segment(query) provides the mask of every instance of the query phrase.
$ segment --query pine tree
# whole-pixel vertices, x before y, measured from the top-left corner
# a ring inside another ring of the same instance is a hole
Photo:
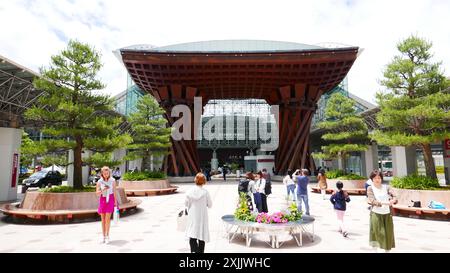
[[[426,168],[426,175],[432,178],[437,178],[430,144],[450,137],[450,102],[449,81],[445,77],[440,67],[442,62],[431,62],[432,55],[430,51],[432,43],[415,36],[411,36],[397,45],[400,54],[394,57],[384,71],[384,79],[381,80],[381,84],[386,87],[387,91],[377,93],[377,98],[380,109],[377,120],[382,128],[374,132],[373,137],[378,143],[393,146],[413,146],[422,149]]]
[[[151,156],[153,155],[154,157],[167,154],[167,149],[171,144],[170,140],[171,128],[167,126],[167,120],[162,116],[165,112],[158,104],[153,97],[149,95],[145,95],[138,101],[136,112],[130,115],[129,120],[133,133],[133,143],[129,145],[129,152],[126,158],[130,160],[142,158],[141,170],[150,170]]]
[[[342,162],[344,172],[346,168],[345,164],[348,153],[367,150],[368,134],[368,130],[363,118],[357,115],[353,100],[350,99],[339,93],[335,93],[330,98],[327,103],[325,110],[325,121],[318,123],[317,127],[326,130],[326,133],[322,135],[322,139],[326,141],[328,145],[322,146],[322,153],[316,154],[314,157],[326,159],[335,159],[340,158]]]
[[[21,166],[29,166],[31,165],[33,160],[36,156],[44,154],[44,152],[41,147],[38,146],[35,141],[34,142],[24,130],[22,133],[22,138],[20,152],[20,161]]]
[[[40,72],[42,76],[33,81],[35,88],[43,91],[43,95],[38,99],[38,103],[25,113],[28,119],[38,121],[43,124],[42,132],[53,138],[40,142],[45,147],[46,153],[55,153],[60,154],[68,150],[74,150],[74,164],[73,185],[75,189],[83,188],[82,179],[82,152],[86,149],[94,152],[92,158],[83,161],[92,163],[97,159],[110,157],[113,150],[125,146],[132,140],[128,134],[119,134],[117,127],[122,121],[122,117],[114,113],[112,100],[108,96],[95,94],[96,91],[104,88],[104,84],[96,78],[98,72],[101,68],[100,55],[95,49],[86,44],[71,39],[66,47],[60,54],[52,56],[50,66],[46,68],[41,68]]]

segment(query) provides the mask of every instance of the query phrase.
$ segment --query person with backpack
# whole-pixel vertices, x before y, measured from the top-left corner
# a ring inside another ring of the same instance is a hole
[[[337,191],[334,192],[330,198],[330,200],[334,207],[338,221],[339,225],[339,231],[344,237],[348,237],[348,233],[344,225],[344,217],[346,209],[346,202],[350,202],[350,200],[349,196],[347,192],[343,190],[343,184],[340,180],[336,184]]]
[[[297,191],[297,201],[298,211],[301,212],[302,210],[302,199],[305,204],[306,211],[306,215],[310,215],[309,205],[308,198],[308,192],[307,187],[309,182],[308,173],[309,175],[308,170],[305,169],[301,170],[301,175],[297,177],[297,186],[298,184]]]
[[[238,194],[245,194],[247,201],[247,205],[250,210],[253,211],[254,209],[253,203],[251,195],[253,195],[253,191],[256,191],[255,187],[255,183],[250,175],[247,175],[245,179],[243,179],[239,180],[238,190]]]
[[[265,168],[263,168],[262,171],[263,178],[266,180],[265,188],[265,192],[266,196],[270,195],[272,192],[271,177],[270,172],[269,174]]]
[[[261,212],[268,212],[267,199],[267,190],[268,186],[266,186],[266,182],[268,182],[264,179],[263,174],[261,171],[259,171],[256,176],[256,189],[259,194],[261,198],[261,204],[259,209],[258,207],[258,211]]]

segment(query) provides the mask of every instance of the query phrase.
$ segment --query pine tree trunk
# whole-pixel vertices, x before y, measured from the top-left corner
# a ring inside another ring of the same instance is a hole
[[[74,150],[73,174],[73,187],[76,189],[80,189],[83,187],[82,178],[82,141],[80,137],[76,137],[76,146]]]
[[[341,153],[340,157],[341,161],[342,170],[343,170],[345,174],[347,174],[346,167],[345,153]]]
[[[145,152],[145,154],[143,158],[142,159],[141,170],[144,171],[147,169],[148,171],[150,168],[149,169],[150,165],[150,157],[149,152]]]
[[[426,172],[426,176],[436,179],[437,179],[435,164],[432,156],[431,145],[429,144],[422,144],[422,147],[424,158]]]

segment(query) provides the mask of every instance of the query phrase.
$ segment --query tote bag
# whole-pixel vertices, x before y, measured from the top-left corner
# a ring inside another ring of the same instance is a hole
[[[187,220],[188,214],[187,209],[184,209],[180,211],[177,216],[177,231],[184,232],[186,229],[187,224]]]
[[[114,207],[113,219],[114,225],[118,225],[120,214],[119,215],[119,210],[117,206]]]

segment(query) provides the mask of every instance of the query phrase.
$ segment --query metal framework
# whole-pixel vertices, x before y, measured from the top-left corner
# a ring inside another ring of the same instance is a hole
[[[152,94],[166,111],[166,116],[171,126],[175,121],[170,116],[171,110],[175,105],[184,104],[192,109],[194,96],[201,96],[205,105],[208,100],[217,99],[245,99],[252,98],[265,100],[269,105],[279,105],[280,109],[279,122],[279,146],[275,158],[275,171],[283,173],[288,169],[315,167],[309,149],[309,134],[312,117],[317,107],[317,103],[322,94],[328,92],[344,79],[357,57],[358,47],[334,48],[324,48],[299,44],[297,48],[290,43],[288,47],[281,43],[256,44],[252,49],[251,43],[244,43],[246,48],[239,50],[236,43],[227,43],[229,50],[222,44],[209,42],[204,44],[198,43],[194,45],[165,47],[166,48],[125,48],[120,50],[123,62],[134,82],[143,90]],[[199,160],[196,141],[193,140],[195,132],[191,132],[192,140],[172,141],[172,146],[164,164],[165,170],[171,175],[193,175],[199,171]],[[278,48],[289,48],[284,51]],[[213,48],[219,44],[218,50]],[[268,44],[276,47],[271,49]],[[194,115],[191,119],[194,125]]]
[[[31,107],[44,92],[37,90],[33,87],[32,81],[36,77],[40,75],[0,55],[0,126],[5,127],[19,128],[25,125],[25,122],[22,116],[26,109]]]
[[[214,149],[221,148],[241,148],[254,149],[260,147],[261,144],[267,142],[260,136],[259,125],[267,126],[268,131],[272,132],[275,128],[276,123],[274,115],[271,114],[271,107],[265,100],[259,99],[237,100],[227,100],[211,100],[205,105],[201,121],[202,126],[199,126],[197,136],[203,136],[197,142],[197,147]],[[222,129],[225,136],[220,140],[212,139],[205,125],[214,117],[222,120]],[[226,131],[227,122],[233,122],[233,132]],[[259,128],[254,132],[250,129],[255,127]]]

